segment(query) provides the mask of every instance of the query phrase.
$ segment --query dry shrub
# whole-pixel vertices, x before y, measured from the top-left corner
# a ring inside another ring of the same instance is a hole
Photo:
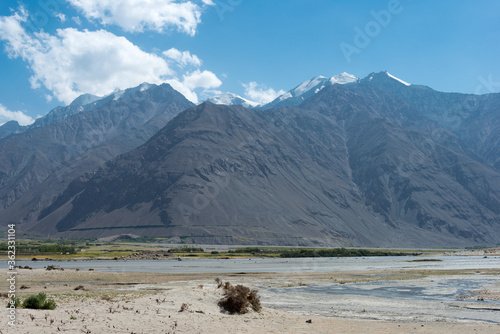
[[[251,309],[257,312],[261,310],[260,298],[257,294],[257,290],[250,290],[248,287],[241,285],[232,286],[229,282],[222,283],[219,279],[217,282],[219,286],[223,288],[224,293],[224,297],[218,301],[218,305],[226,311],[232,314],[236,313],[243,314],[247,312]]]
[[[114,301],[112,297],[108,295],[105,295],[101,296],[101,299],[107,301],[112,302]]]
[[[191,306],[187,303],[183,303],[181,306],[180,310],[178,312],[190,311],[189,310],[189,306]]]

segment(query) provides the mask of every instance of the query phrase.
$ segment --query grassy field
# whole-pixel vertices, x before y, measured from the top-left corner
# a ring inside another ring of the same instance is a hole
[[[94,240],[16,240],[16,258],[25,260],[35,257],[40,259],[47,258],[55,260],[100,259],[117,259],[137,256],[147,256],[155,252],[166,253],[170,256],[179,257],[220,258],[280,257],[326,257],[371,256],[414,255],[424,254],[428,255],[442,253],[444,250],[424,250],[381,249],[335,248],[308,248],[274,247],[256,247],[252,246],[246,247],[232,248],[222,251],[214,251],[206,250],[196,246],[188,245],[180,245],[170,248],[161,244],[162,240],[151,239],[146,242],[98,242]],[[0,253],[7,254],[7,244],[4,242],[0,244]]]
[[[84,258],[106,258],[125,257],[138,252],[146,250],[155,251],[162,248],[139,245],[119,244],[109,243],[104,244],[85,240],[67,240],[63,241],[55,240],[16,240],[16,259],[44,258],[48,257],[52,259],[65,260]],[[0,243],[0,251],[6,255],[7,246],[6,243]]]

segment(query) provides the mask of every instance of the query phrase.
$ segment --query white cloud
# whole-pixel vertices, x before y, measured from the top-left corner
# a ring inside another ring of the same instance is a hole
[[[28,125],[33,123],[34,119],[20,111],[9,111],[6,107],[1,104],[0,105],[0,125],[2,125],[7,122],[13,120],[17,121],[20,125]]]
[[[222,83],[215,74],[211,72],[206,70],[202,72],[200,70],[196,70],[190,73],[187,73],[187,75],[183,75],[183,83],[187,88],[192,89],[198,88],[211,89],[219,87]]]
[[[161,83],[172,73],[165,60],[155,55],[144,52],[125,38],[117,36],[104,30],[91,32],[86,30],[81,31],[71,28],[57,30],[57,35],[50,35],[46,33],[37,33],[33,36],[27,34],[20,24],[27,18],[17,13],[9,17],[0,17],[0,38],[6,41],[6,48],[12,58],[20,57],[29,64],[33,74],[30,81],[33,88],[45,87],[59,100],[67,104],[84,92],[103,96],[117,88],[123,89],[141,84],[142,82]]]
[[[67,104],[83,93],[88,93],[100,96],[108,94],[116,89],[124,89],[136,86],[144,82],[155,84],[168,82],[190,100],[196,103],[198,99],[196,91],[200,91],[219,87],[222,83],[213,72],[197,70],[184,74],[180,80],[177,74],[170,68],[167,59],[152,53],[145,52],[125,38],[117,36],[104,30],[92,31],[69,28],[57,30],[55,36],[43,32],[28,34],[23,26],[29,14],[22,9],[8,17],[0,17],[0,40],[4,40],[9,57],[14,58],[22,58],[29,66],[32,72],[30,80],[33,89],[44,87],[53,95],[45,95],[48,102],[53,97]],[[182,52],[173,48],[164,52],[172,60],[188,65],[201,66],[201,59],[187,51]]]
[[[176,62],[179,66],[183,67],[189,65],[195,66],[197,67],[201,66],[201,60],[195,55],[190,55],[192,54],[188,51],[184,51],[182,52],[175,48],[172,48],[168,50],[163,52],[162,55],[167,58],[171,59]]]
[[[150,0],[146,1],[130,0],[68,0],[72,5],[81,10],[85,17],[91,20],[96,20],[105,25],[118,25],[124,30],[130,32],[141,32],[145,30],[153,30],[159,32],[163,32],[173,27],[180,31],[188,34],[192,36],[196,33],[197,26],[201,21],[201,15],[204,8],[215,4],[210,0],[193,0],[189,1],[183,0]]]
[[[198,69],[190,73],[183,75],[183,80],[172,79],[166,81],[175,89],[181,93],[189,100],[194,103],[199,103],[198,95],[194,90],[201,90],[200,94],[202,98],[207,98],[213,88],[218,88],[222,83],[215,74],[209,71],[200,71]]]
[[[247,84],[242,84],[245,89],[245,94],[250,100],[260,103],[258,104],[263,104],[268,103],[272,101],[279,96],[285,93],[284,89],[277,92],[273,88],[268,88],[264,85],[259,84],[255,82],[251,82]]]
[[[194,103],[198,103],[198,97],[196,93],[192,90],[185,86],[182,82],[177,79],[170,79],[166,81],[169,84],[176,90],[182,94],[190,101]]]
[[[58,14],[55,14],[58,19],[63,23],[66,22],[67,19],[66,18],[65,14],[61,13],[56,13]]]
[[[25,31],[19,22],[25,22],[28,14],[24,9],[25,8],[20,8],[20,12],[15,12],[12,16],[6,17],[0,17],[0,39],[8,41],[6,47],[9,57],[17,57],[21,55],[23,49],[29,49],[28,40],[32,40]]]
[[[81,21],[80,17],[72,17],[72,19],[76,24],[80,26],[81,25]]]

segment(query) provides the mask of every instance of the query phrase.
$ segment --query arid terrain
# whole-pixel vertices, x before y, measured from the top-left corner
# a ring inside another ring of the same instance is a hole
[[[242,333],[500,333],[500,270],[492,269],[451,271],[407,269],[379,271],[316,272],[284,274],[261,273],[207,274],[188,274],[112,273],[71,269],[59,270],[31,269],[18,269],[17,288],[22,300],[28,295],[44,292],[58,304],[56,310],[17,309],[17,325],[14,329],[7,326],[7,315],[5,310],[0,333],[219,333],[223,332]],[[451,292],[438,286],[444,282],[465,282],[478,279],[484,283],[479,289],[475,289],[468,294],[453,297],[452,301],[397,298],[375,296],[316,294],[307,293],[308,288],[332,287],[336,289],[349,289],[360,286],[364,289],[387,287],[402,291],[447,296]],[[258,290],[263,308],[260,312],[251,312],[241,315],[223,313],[216,304],[223,294],[214,281],[217,277],[235,284],[242,284]],[[473,320],[478,313],[484,320]],[[2,282],[4,292],[7,284]],[[3,297],[1,302],[6,303],[7,299]],[[2,277],[7,271],[2,269]]]

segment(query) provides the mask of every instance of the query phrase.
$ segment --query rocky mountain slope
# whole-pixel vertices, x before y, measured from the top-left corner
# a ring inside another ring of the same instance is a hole
[[[50,204],[66,187],[71,180],[84,173],[92,171],[111,158],[128,151],[145,142],[179,112],[194,105],[168,85],[144,85],[124,91],[120,91],[98,100],[84,96],[76,100],[68,107],[55,109],[39,122],[35,122],[29,130],[23,133],[0,139],[0,212],[5,222],[14,221],[29,221],[36,218],[40,209]],[[78,112],[67,114],[72,110],[79,110]],[[63,108],[67,113],[62,113]]]
[[[481,95],[450,93],[439,92],[425,86],[413,85],[408,86],[397,81],[390,77],[387,72],[369,74],[362,82],[377,87],[403,100],[421,112],[422,116],[440,125],[457,136],[462,146],[467,150],[467,154],[500,171],[500,94],[489,94]],[[432,138],[438,140],[439,133],[431,133]]]
[[[429,95],[435,102],[424,100],[418,104],[418,94],[405,93],[405,89],[427,89],[405,84],[386,75],[352,85],[331,85],[322,89],[297,107],[265,110],[253,110],[235,106],[218,106],[208,103],[182,112],[145,144],[110,161],[95,173],[87,174],[72,181],[61,196],[25,227],[34,234],[44,230],[63,237],[102,236],[126,233],[161,236],[201,243],[267,244],[349,246],[420,247],[465,246],[498,243],[500,238],[500,174],[493,164],[482,158],[480,152],[464,142],[466,137],[458,134],[436,107],[446,103],[452,104],[468,96]],[[476,124],[484,124],[481,115],[491,117],[490,124],[499,119],[496,104],[487,104]]]

